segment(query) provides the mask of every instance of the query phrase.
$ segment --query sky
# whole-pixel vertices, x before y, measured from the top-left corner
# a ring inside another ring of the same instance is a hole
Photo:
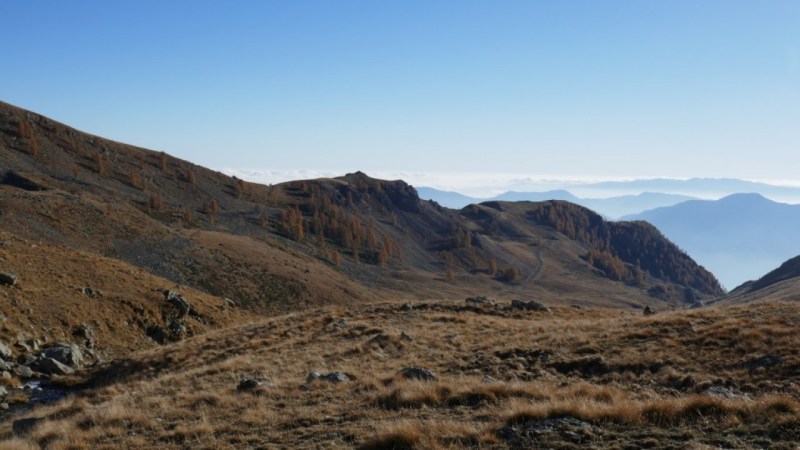
[[[0,70],[0,99],[104,137],[165,152],[215,169],[277,179],[292,174],[341,174],[358,170],[379,174],[416,174],[421,179],[449,179],[469,185],[466,177],[589,180],[661,177],[726,177],[800,184],[800,2],[719,0],[417,1],[303,1],[83,1],[5,0],[0,4],[4,41]]]

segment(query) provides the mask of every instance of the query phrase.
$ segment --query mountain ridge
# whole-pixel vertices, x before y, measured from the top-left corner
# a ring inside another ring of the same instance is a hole
[[[588,305],[639,309],[646,305],[674,308],[689,306],[696,298],[710,298],[719,294],[714,281],[704,286],[651,273],[637,278],[619,273],[639,273],[634,259],[624,260],[597,242],[572,239],[568,228],[560,229],[527,214],[542,204],[505,204],[510,213],[487,221],[469,211],[452,210],[419,198],[415,188],[402,181],[376,180],[359,171],[335,178],[293,181],[270,186],[246,182],[168,155],[85,134],[51,119],[0,102],[0,215],[6,232],[14,238],[51,245],[54,261],[68,257],[71,251],[88,252],[119,261],[159,277],[164,285],[182,285],[219,299],[228,298],[243,310],[259,315],[290,312],[313,305],[361,302],[371,299],[445,299],[480,294],[523,300],[536,298],[550,304],[579,302]],[[552,209],[573,225],[588,212],[562,204]],[[146,334],[146,326],[126,329],[133,341]],[[581,232],[587,236],[608,225],[601,219]],[[702,268],[687,259],[686,270],[704,273]],[[127,279],[125,271],[105,275]]]
[[[655,225],[669,238],[702,264],[716,274],[726,286],[734,287],[746,281],[758,278],[794,255],[800,253],[800,232],[792,225],[800,222],[800,206],[772,201],[757,193],[731,195],[718,200],[693,200],[670,207],[660,208],[624,218],[630,220],[645,220]]]

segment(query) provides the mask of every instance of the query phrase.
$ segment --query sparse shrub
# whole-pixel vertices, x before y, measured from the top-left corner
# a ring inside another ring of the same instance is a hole
[[[248,188],[249,186],[243,181],[245,180],[237,179],[235,184],[234,186],[235,196],[236,198],[240,198],[247,193],[248,193]]]
[[[97,173],[101,176],[105,174],[105,161],[102,155],[98,153],[94,155],[93,160],[96,173]]]
[[[219,213],[220,209],[219,205],[216,199],[212,199],[206,207],[206,214],[209,221],[213,223],[215,215]]]
[[[182,217],[185,223],[190,224],[190,225],[194,224],[195,220],[195,216],[193,212],[190,208],[184,208],[182,212]]]
[[[151,210],[158,212],[162,212],[164,207],[163,198],[158,194],[153,193],[149,197],[148,205]]]
[[[336,267],[340,266],[342,261],[341,258],[341,253],[337,250],[333,250],[332,252],[332,256],[331,261]]]
[[[138,172],[135,168],[131,168],[128,172],[128,177],[130,186],[140,190],[143,189],[143,183],[141,178]]]
[[[166,153],[162,152],[160,152],[158,156],[159,165],[160,169],[164,172],[168,172],[168,157]]]
[[[30,154],[34,156],[38,154],[38,147],[33,130],[27,120],[23,118],[18,123],[18,133],[17,133],[19,137],[28,141],[28,149]]]

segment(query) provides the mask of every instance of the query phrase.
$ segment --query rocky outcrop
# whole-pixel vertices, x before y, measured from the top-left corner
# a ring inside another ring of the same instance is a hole
[[[322,381],[333,382],[331,383],[347,382],[351,381],[351,377],[344,373],[339,371],[336,371],[325,374],[321,374],[320,372],[312,372],[307,376],[306,383],[310,383],[318,380]]]
[[[543,312],[550,312],[550,309],[546,306],[533,300],[526,302],[518,300],[513,300],[511,303],[511,309],[519,309],[528,311]]]
[[[0,285],[15,286],[18,284],[18,279],[16,275],[11,273],[5,272],[0,272]]]
[[[397,372],[395,376],[403,379],[414,380],[428,381],[432,381],[436,378],[435,374],[431,371],[427,369],[418,367],[406,367]]]
[[[46,375],[68,375],[73,373],[84,364],[84,357],[78,345],[60,342],[57,342],[48,348],[29,356],[26,361],[26,365],[39,372]],[[28,372],[24,369],[19,369],[23,374]]]

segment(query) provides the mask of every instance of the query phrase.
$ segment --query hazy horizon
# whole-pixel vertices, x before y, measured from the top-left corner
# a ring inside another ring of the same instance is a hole
[[[361,171],[374,178],[390,180],[402,180],[415,187],[425,187],[480,198],[490,198],[510,191],[521,192],[541,192],[555,190],[568,190],[576,196],[586,198],[606,198],[624,195],[636,195],[647,192],[677,193],[673,191],[654,191],[624,187],[612,189],[592,186],[597,183],[616,182],[620,183],[655,180],[686,181],[695,180],[700,178],[670,178],[666,177],[652,178],[626,177],[612,178],[597,177],[593,178],[583,178],[566,176],[546,177],[533,174],[476,172],[372,171],[355,168],[351,170],[287,170],[215,168],[226,174],[236,176],[247,181],[269,184],[275,184],[288,181],[307,179],[339,177],[352,172]],[[800,188],[800,182],[793,182],[785,180],[758,180],[732,179],[731,180],[759,183],[782,188]],[[750,193],[748,192],[727,192],[714,194],[698,191],[681,191],[682,195],[689,195],[702,199],[715,200],[734,193]],[[791,203],[800,203],[800,197],[789,199],[765,195],[775,201],[785,201]],[[709,178],[704,179],[728,179],[727,178]]]

